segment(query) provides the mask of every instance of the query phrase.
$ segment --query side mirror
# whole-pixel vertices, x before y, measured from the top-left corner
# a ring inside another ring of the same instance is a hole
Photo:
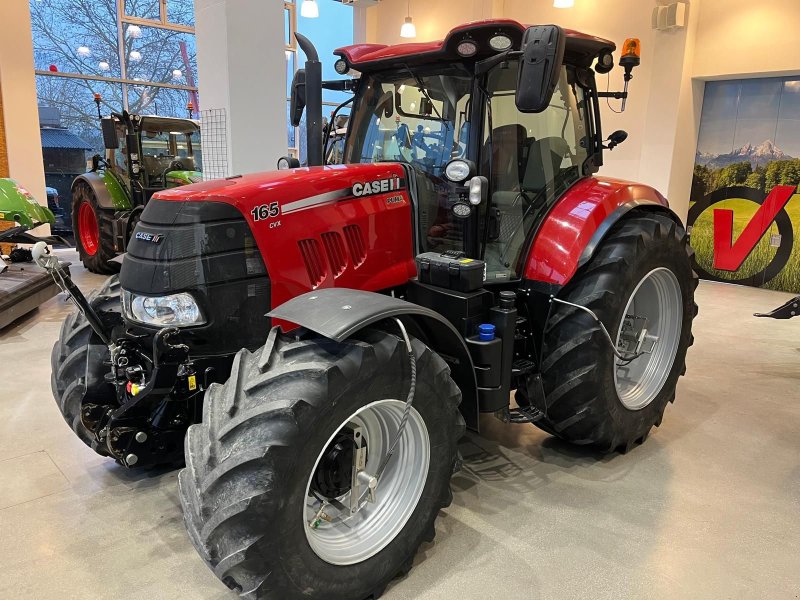
[[[101,129],[105,148],[111,150],[116,150],[119,146],[119,141],[117,133],[116,124],[114,118],[103,118],[101,121]]]
[[[523,54],[519,66],[517,88],[515,100],[518,110],[524,113],[540,113],[548,107],[561,73],[565,48],[565,36],[561,27],[553,25],[529,27],[523,37]]]
[[[609,150],[613,150],[613,148],[622,143],[627,139],[628,135],[627,131],[621,130],[617,130],[611,134],[608,138],[608,144],[606,148]]]
[[[295,73],[292,83],[291,88],[290,110],[291,122],[294,127],[299,127],[306,104],[306,76],[305,69],[298,69]]]

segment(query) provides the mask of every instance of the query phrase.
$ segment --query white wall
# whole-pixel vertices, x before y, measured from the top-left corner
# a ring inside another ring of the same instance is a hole
[[[3,32],[0,36],[0,88],[2,92],[4,118],[10,175],[31,192],[41,204],[46,205],[45,182],[40,136],[35,82],[31,26],[28,2],[20,0],[0,0],[0,21],[3,25]]]
[[[195,0],[200,109],[224,108],[227,112],[229,173],[234,174],[273,170],[279,157],[287,154],[286,109],[286,64],[284,52],[284,4],[275,0]]]
[[[792,75],[800,72],[800,46],[797,39],[800,34],[800,0],[702,0],[694,57],[693,76],[703,79],[727,79],[735,77]]]

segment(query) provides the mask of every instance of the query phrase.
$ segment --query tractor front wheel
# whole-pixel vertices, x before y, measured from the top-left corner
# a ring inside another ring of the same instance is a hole
[[[667,403],[674,401],[678,378],[684,373],[687,349],[692,343],[692,321],[698,310],[693,297],[698,280],[691,266],[691,248],[684,228],[665,214],[637,214],[622,221],[605,238],[590,261],[580,269],[558,296],[562,300],[591,309],[603,322],[620,356],[615,355],[607,336],[590,314],[574,306],[554,302],[545,330],[541,369],[545,400],[534,404],[545,416],[535,423],[544,430],[572,443],[592,446],[603,452],[626,451],[645,440],[652,427],[660,425]],[[523,389],[516,392],[519,405],[529,404],[529,394]]]
[[[218,578],[245,598],[351,600],[377,598],[391,579],[409,570],[419,545],[434,538],[434,522],[440,510],[451,502],[450,480],[457,459],[457,442],[465,430],[458,408],[462,396],[442,359],[418,340],[412,339],[416,365],[416,393],[401,436],[370,498],[370,474],[375,477],[403,422],[412,369],[404,341],[395,335],[372,329],[342,343],[315,337],[296,340],[272,330],[263,350],[254,354],[242,349],[235,359],[228,383],[212,385],[205,395],[203,422],[190,427],[186,439],[186,468],[179,474],[180,497],[191,541]],[[362,481],[353,502],[353,478]],[[363,471],[353,454],[363,450]]]
[[[72,209],[72,218],[74,238],[81,259],[85,267],[91,272],[101,274],[113,274],[119,271],[119,264],[108,262],[116,256],[113,243],[113,211],[101,208],[94,193],[90,187],[83,183],[78,183],[73,190]]]
[[[110,360],[109,350],[96,335],[83,315],[75,309],[63,322],[58,339],[51,352],[51,388],[62,417],[80,439],[99,454],[109,455],[104,446],[97,443],[92,433],[83,425],[81,414],[83,399],[89,397],[98,400],[105,399],[110,405],[115,399],[114,388],[107,383],[104,377],[109,368],[106,362]],[[108,279],[101,288],[90,293],[87,298],[91,306],[98,312],[121,312],[120,299],[120,286],[117,275]]]

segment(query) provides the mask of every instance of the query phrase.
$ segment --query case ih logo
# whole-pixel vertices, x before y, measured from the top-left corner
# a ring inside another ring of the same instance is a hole
[[[759,190],[746,187],[734,186],[716,190],[694,204],[688,214],[687,223],[691,228],[700,215],[714,205],[728,199],[745,199],[761,205],[734,242],[733,237],[734,214],[732,210],[717,208],[713,209],[713,265],[715,269],[733,272],[738,270],[773,223],[777,226],[780,237],[780,244],[771,262],[762,270],[748,277],[732,280],[722,279],[704,270],[694,258],[693,265],[696,272],[704,278],[716,281],[734,282],[747,285],[760,286],[777,276],[783,269],[790,258],[794,241],[792,223],[785,207],[794,194],[800,192],[795,186],[775,186],[767,196]]]
[[[155,243],[159,243],[163,238],[163,234],[154,234],[143,232],[137,232],[135,237],[137,240],[141,240],[146,242]]]
[[[359,183],[355,183],[352,187],[352,195],[358,197],[369,195],[396,191],[401,189],[401,179],[397,177],[392,177],[392,178],[377,180],[371,182]]]

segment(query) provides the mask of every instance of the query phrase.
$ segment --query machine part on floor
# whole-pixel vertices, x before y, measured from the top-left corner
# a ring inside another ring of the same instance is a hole
[[[379,593],[397,573],[407,571],[420,543],[433,540],[436,514],[451,502],[450,478],[457,456],[457,441],[464,433],[464,423],[457,409],[461,396],[445,362],[421,342],[411,337],[419,386],[394,458],[388,463],[374,503],[367,503],[346,522],[327,521],[324,502],[340,502],[349,514],[352,457],[334,447],[352,440],[352,426],[361,427],[367,447],[366,472],[376,472],[403,420],[410,373],[405,342],[393,334],[370,328],[341,343],[313,336],[287,336],[273,328],[264,348],[254,354],[244,350],[238,354],[228,383],[210,387],[201,424],[190,427],[186,441],[187,468],[180,474],[180,496],[192,542],[218,577],[230,587],[253,597],[295,598],[295,581],[302,579],[308,598],[366,598]],[[240,528],[245,522],[250,533],[242,537]],[[339,497],[322,496],[327,491]]]
[[[93,156],[91,170],[75,179],[72,185],[72,219],[75,241],[82,261],[88,270],[102,274],[112,274],[119,271],[119,264],[110,261],[119,254],[124,253],[141,211],[155,192],[202,181],[200,166],[195,160],[195,154],[200,152],[200,128],[198,122],[188,119],[136,115],[123,111],[103,118],[100,107],[101,98],[97,94],[95,98],[105,147],[105,156]],[[118,163],[118,156],[124,156],[124,164]]]
[[[83,300],[54,264],[50,267],[87,316],[74,317],[54,349],[54,391],[65,419],[90,446],[130,469],[187,462],[178,479],[187,530],[198,552],[223,582],[246,598],[358,600],[379,596],[391,578],[409,570],[421,541],[433,539],[435,514],[450,502],[449,478],[459,464],[456,443],[466,427],[479,431],[481,411],[511,423],[531,423],[568,441],[608,452],[628,449],[659,423],[683,368],[694,315],[694,277],[685,230],[663,196],[648,186],[595,176],[607,149],[593,64],[615,50],[612,42],[551,26],[528,28],[507,19],[458,26],[441,42],[394,47],[345,47],[335,53],[360,79],[321,82],[321,64],[309,39],[297,37],[309,60],[292,83],[291,119],[298,123],[306,110],[309,169],[282,159],[280,170],[160,191],[138,206],[100,182],[111,171],[98,168],[76,183],[95,194],[97,207],[113,215],[114,253],[132,226],[114,298]],[[322,88],[355,92],[341,164],[326,167],[320,119]],[[108,149],[120,145],[115,123],[103,120]],[[141,175],[141,156],[129,171]],[[511,409],[510,394],[516,389],[518,407]],[[502,51],[490,41],[503,34]]]
[[[17,244],[34,244],[41,241],[51,244],[70,245],[58,236],[38,237],[28,231],[43,224],[53,224],[55,217],[48,208],[39,204],[29,192],[12,179],[0,179],[0,221],[5,228],[0,228],[0,253],[9,252],[9,263],[0,258],[0,328],[5,327],[24,315],[36,309],[44,302],[58,294],[58,288],[43,269],[27,265],[18,267],[15,263],[30,262],[30,250],[13,246]]]
[[[30,229],[43,224],[51,224],[55,222],[55,217],[48,207],[38,203],[30,192],[13,179],[0,178],[0,220],[12,222]]]
[[[755,313],[754,316],[759,317],[767,317],[777,319],[790,319],[800,314],[800,296],[796,296],[780,306],[767,313]]]
[[[15,263],[28,263],[33,262],[33,258],[31,250],[28,248],[18,248],[13,249],[9,255],[10,262]]]

